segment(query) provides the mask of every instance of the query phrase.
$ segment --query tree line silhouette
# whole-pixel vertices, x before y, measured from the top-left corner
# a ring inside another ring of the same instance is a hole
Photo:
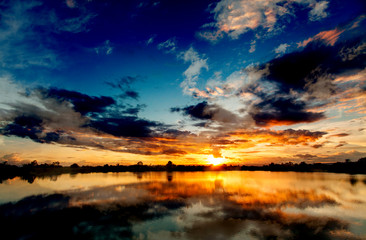
[[[233,165],[222,164],[218,166],[208,165],[176,165],[170,161],[165,165],[145,165],[140,161],[134,165],[112,165],[106,164],[102,166],[80,166],[76,163],[69,166],[61,166],[59,162],[54,162],[50,164],[44,163],[40,164],[35,160],[27,164],[21,166],[11,165],[6,162],[7,161],[0,163],[0,183],[5,180],[19,177],[32,183],[36,177],[39,178],[51,178],[63,174],[73,174],[99,172],[135,172],[158,171],[231,171],[235,170],[252,171],[284,171],[307,172],[330,172],[339,173],[362,174],[366,174],[366,157],[364,157],[355,162],[353,162],[347,159],[343,162],[338,162],[329,164],[323,163],[315,163],[309,164],[305,162],[297,163],[290,162],[284,163],[271,163],[267,165],[259,166]]]

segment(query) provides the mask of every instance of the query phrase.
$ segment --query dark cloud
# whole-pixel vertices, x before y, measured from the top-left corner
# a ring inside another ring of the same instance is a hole
[[[171,108],[171,112],[182,112],[184,116],[185,115],[190,117],[195,120],[211,120],[225,123],[236,122],[238,121],[238,116],[216,104],[209,104],[208,102],[204,101],[203,102],[193,105],[182,108],[177,107],[173,108]]]
[[[331,137],[345,137],[351,135],[347,133],[338,133],[340,134],[335,134],[328,136]]]
[[[140,112],[141,108],[142,107],[137,106],[135,107],[128,108],[122,112],[125,114],[134,115],[136,115]]]
[[[53,88],[47,89],[43,88],[39,88],[34,90],[30,90],[25,96],[31,99],[30,103],[20,102],[8,105],[12,108],[7,110],[2,110],[0,132],[1,135],[28,138],[36,142],[43,143],[57,143],[71,147],[87,147],[116,151],[120,151],[121,145],[126,144],[126,138],[147,138],[138,145],[128,147],[132,149],[123,150],[138,153],[153,153],[150,148],[145,151],[141,151],[141,148],[149,146],[147,137],[158,136],[161,132],[156,132],[155,127],[166,128],[163,124],[139,118],[137,115],[145,105],[139,104],[137,106],[117,104],[113,98],[107,97],[94,97],[74,91]],[[118,137],[120,139],[112,138],[98,138],[106,134]],[[173,154],[173,152],[166,151],[167,154]],[[165,154],[162,150],[159,154]]]
[[[194,134],[189,131],[183,131],[176,129],[170,129],[166,130],[161,134],[163,137],[170,138],[184,137],[191,136],[195,136]]]
[[[348,144],[348,143],[344,141],[340,141],[338,145],[334,147],[336,148],[341,147],[347,144]]]
[[[312,122],[317,121],[325,117],[323,113],[313,112],[307,111],[305,102],[291,98],[279,97],[269,97],[264,99],[259,103],[253,106],[251,110],[250,109],[250,114],[255,121],[256,125],[259,126],[286,125],[294,124],[304,122]]]
[[[123,99],[127,98],[131,98],[137,100],[139,97],[139,93],[131,89],[131,85],[136,82],[144,80],[144,77],[138,75],[136,76],[128,76],[122,77],[116,81],[114,82],[106,81],[105,83],[113,88],[115,88],[119,89],[123,92],[119,97]]]
[[[137,100],[139,97],[139,93],[135,91],[131,90],[128,90],[126,91],[122,94],[118,96],[123,99],[126,98],[131,98]]]
[[[334,95],[347,90],[335,84],[334,79],[340,75],[349,75],[365,68],[366,64],[366,55],[364,51],[359,50],[365,44],[363,39],[356,39],[356,40],[340,42],[334,46],[330,46],[321,41],[316,40],[310,43],[300,51],[289,53],[274,59],[254,69],[249,68],[245,71],[262,71],[262,76],[261,80],[244,86],[239,89],[238,96],[249,93],[256,97],[255,101],[250,104],[247,110],[255,122],[257,126],[287,125],[305,122],[313,122],[325,118],[324,112],[314,112],[310,110],[326,106],[334,101]],[[354,53],[351,57],[344,57],[345,53],[351,52]],[[353,49],[359,49],[356,51],[350,51]]]
[[[315,41],[309,44],[301,51],[290,53],[272,60],[263,66],[262,67],[263,69],[268,67],[268,74],[265,78],[269,81],[277,83],[282,92],[289,93],[291,89],[299,91],[304,91],[309,81],[316,82],[316,75],[312,75],[316,70],[320,73],[339,74],[354,70],[359,70],[364,68],[366,63],[366,54],[359,53],[351,58],[342,57],[342,52],[344,52],[348,49],[352,49],[361,44],[362,40],[358,39],[347,42],[342,42],[333,46],[328,46],[320,41]]]
[[[52,132],[46,132],[42,126],[42,120],[37,116],[26,116],[22,115],[15,118],[13,122],[5,126],[4,128],[0,129],[0,134],[7,136],[16,136],[24,138],[28,137],[34,141],[42,143],[46,143],[57,142],[60,138],[60,131]]]
[[[118,88],[124,91],[126,88],[130,88],[131,84],[136,83],[134,82],[140,81],[144,79],[144,77],[138,75],[136,76],[128,76],[122,77],[116,81],[114,82],[106,81],[105,83],[110,86],[114,88]]]
[[[104,96],[99,97],[95,97],[84,94],[74,91],[69,91],[64,89],[52,88],[46,89],[39,89],[44,98],[51,98],[56,99],[61,102],[66,101],[72,103],[75,111],[79,112],[83,115],[90,113],[97,113],[105,111],[106,107],[115,104],[116,102],[113,98]]]
[[[293,156],[295,157],[303,159],[307,159],[316,158],[318,157],[316,155],[308,154],[298,154],[296,155]]]
[[[161,152],[161,154],[170,155],[184,155],[188,153],[186,151],[170,148],[168,149],[163,149]]]
[[[155,127],[160,124],[150,121],[137,118],[139,117],[129,116],[122,116],[118,118],[102,118],[91,120],[89,124],[88,124],[83,127],[90,127],[99,131],[110,134],[114,136],[123,137],[147,137],[151,136],[152,131],[149,127]]]

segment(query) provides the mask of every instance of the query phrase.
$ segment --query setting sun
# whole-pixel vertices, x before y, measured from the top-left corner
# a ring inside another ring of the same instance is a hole
[[[207,161],[208,163],[216,166],[217,165],[222,164],[225,160],[225,158],[216,158],[212,155],[209,155],[207,159]]]

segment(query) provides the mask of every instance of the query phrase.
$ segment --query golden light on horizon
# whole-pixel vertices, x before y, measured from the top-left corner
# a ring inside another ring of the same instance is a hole
[[[209,164],[211,164],[215,166],[221,164],[225,161],[225,158],[216,158],[212,155],[209,155],[206,160]]]

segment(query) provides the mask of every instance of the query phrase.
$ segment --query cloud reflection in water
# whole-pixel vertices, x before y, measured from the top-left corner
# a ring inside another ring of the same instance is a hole
[[[14,203],[8,203],[0,206],[0,222],[4,234],[11,239],[148,239],[307,239],[364,239],[365,231],[357,234],[350,232],[353,228],[350,219],[328,214],[319,214],[323,209],[341,209],[345,200],[335,191],[329,191],[308,187],[299,187],[287,188],[274,183],[268,186],[264,186],[262,181],[252,182],[248,181],[238,185],[228,179],[203,179],[199,181],[179,179],[174,179],[171,174],[167,181],[151,181],[95,187],[82,190],[71,190],[54,194],[31,196]],[[360,200],[357,202],[364,207],[365,203]],[[296,180],[298,184],[302,181]]]

